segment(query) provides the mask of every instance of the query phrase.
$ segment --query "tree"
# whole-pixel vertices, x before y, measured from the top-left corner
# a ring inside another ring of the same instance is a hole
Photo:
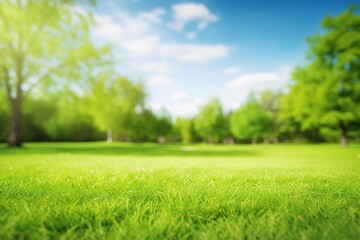
[[[172,124],[170,116],[167,111],[163,109],[159,114],[155,114],[154,112],[149,109],[144,108],[140,111],[137,111],[136,114],[132,115],[129,124],[126,129],[126,133],[128,140],[135,141],[148,141],[161,143],[165,143],[168,138],[171,137],[172,131]]]
[[[164,109],[162,109],[156,118],[155,127],[158,140],[159,143],[164,143],[166,142],[166,138],[172,133],[172,123],[170,114]]]
[[[224,115],[224,120],[223,137],[223,143],[226,144],[233,144],[235,143],[234,138],[232,134],[230,129],[231,123],[231,119],[232,111],[231,111]]]
[[[300,123],[303,130],[311,128],[315,126],[325,126],[333,128],[338,128],[341,136],[341,142],[343,146],[347,146],[349,126],[360,120],[360,16],[356,13],[357,7],[353,7],[336,17],[328,17],[323,20],[322,25],[326,31],[325,34],[315,36],[309,39],[310,50],[308,58],[309,62],[306,66],[296,68],[292,76],[293,80],[288,95],[289,108],[292,116]]]
[[[185,144],[191,143],[194,139],[193,124],[192,120],[187,118],[182,118],[178,117],[175,122],[175,123],[174,127],[176,132],[180,135],[182,142]]]
[[[5,92],[1,92],[0,90],[0,142],[6,141],[6,138],[8,134],[9,129],[8,128],[8,119],[10,115],[10,111],[7,97],[5,94]]]
[[[269,129],[269,126],[271,126],[271,120],[266,112],[258,102],[254,99],[250,99],[247,103],[232,113],[231,118],[231,131],[234,136],[240,139],[251,139],[254,145],[260,137],[261,139]]]
[[[23,103],[31,92],[42,86],[46,86],[46,92],[50,93],[59,88],[70,86],[65,80],[77,80],[81,78],[81,74],[85,73],[90,64],[95,64],[97,57],[91,57],[98,53],[90,39],[89,29],[93,21],[90,14],[83,8],[76,4],[80,1],[70,0],[39,0],[35,1],[27,0],[18,1],[8,0],[1,0],[0,6],[0,88],[5,90],[11,109],[11,124],[8,142],[10,146],[20,147],[22,143],[21,132],[21,116]],[[88,1],[84,1],[94,5],[94,1]]]
[[[260,93],[258,99],[259,103],[266,112],[269,118],[269,123],[270,125],[264,139],[265,142],[278,142],[278,138],[281,132],[281,127],[282,123],[280,122],[279,115],[280,104],[281,92],[277,92],[270,90],[265,90],[261,92]]]
[[[156,130],[158,122],[156,116],[150,109],[144,108],[139,112],[136,112],[136,114],[132,114],[130,123],[127,127],[126,132],[126,134],[127,140],[140,142],[147,141],[153,141],[153,142],[157,140],[157,134]]]
[[[30,98],[27,102],[31,104],[31,109],[35,109],[31,111],[34,121],[38,125],[42,125],[52,141],[78,141],[101,140],[103,139],[103,132],[100,131],[95,124],[93,119],[87,111],[88,106],[84,102],[84,97],[76,93],[69,93],[64,96],[63,94],[53,94],[50,96],[44,96],[44,100],[39,102],[40,99],[35,102],[29,100],[33,100]],[[39,111],[35,111],[40,107],[47,110],[43,113],[39,114]],[[26,112],[26,108],[24,108],[24,112]]]
[[[225,118],[222,109],[221,105],[218,99],[213,98],[206,104],[201,108],[199,112],[196,116],[194,120],[194,127],[196,132],[206,141],[210,143],[215,143],[219,141],[223,137],[226,126]]]
[[[142,111],[146,95],[142,84],[135,84],[131,82],[125,77],[117,76],[108,72],[104,72],[99,75],[91,79],[91,87],[89,91],[89,95],[85,98],[89,109],[89,113],[93,116],[95,122],[100,129],[107,131],[107,140],[110,144],[113,140],[113,132],[125,135],[132,130],[134,118],[137,114],[137,111]]]
[[[293,92],[289,91],[292,92],[282,96],[280,100],[280,110],[279,114],[278,119],[277,131],[281,133],[281,138],[286,141],[291,140],[291,141],[302,142],[304,141],[309,142],[320,142],[324,141],[320,133],[320,127],[314,124],[310,125],[305,128],[301,126],[304,125],[301,115],[295,115],[300,112],[293,111],[296,109],[295,104],[298,106],[301,104],[305,104],[301,97]]]

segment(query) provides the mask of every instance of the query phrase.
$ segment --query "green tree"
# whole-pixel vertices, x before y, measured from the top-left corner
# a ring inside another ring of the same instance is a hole
[[[322,25],[326,32],[325,34],[315,36],[309,39],[310,48],[308,57],[309,63],[305,66],[296,68],[292,76],[293,78],[288,95],[288,102],[292,104],[288,108],[295,120],[300,123],[303,130],[311,128],[315,126],[325,126],[333,128],[338,128],[341,136],[341,142],[343,146],[347,146],[349,126],[355,122],[360,121],[360,16],[356,13],[357,7],[353,7],[336,17],[328,17],[323,20]]]
[[[10,115],[10,111],[7,97],[5,94],[5,92],[0,91],[0,142],[6,141],[6,137],[7,137],[9,131],[8,124],[8,119]]]
[[[127,133],[126,133],[128,140],[133,141],[142,142],[147,141],[151,141],[153,142],[157,140],[157,134],[156,130],[157,126],[157,118],[155,114],[149,109],[144,108],[139,112],[138,112],[134,115],[131,116],[131,121],[128,122],[131,123],[127,128]]]
[[[172,134],[172,128],[173,128],[170,114],[164,109],[162,109],[158,115],[156,117],[156,121],[155,126],[156,124],[157,141],[160,143],[165,143],[167,138]]]
[[[32,104],[32,109],[34,121],[38,125],[42,125],[46,131],[50,138],[50,140],[57,141],[78,141],[101,140],[103,139],[104,135],[96,126],[92,117],[87,111],[88,106],[85,104],[84,97],[79,94],[73,93],[67,93],[64,98],[64,94],[60,93],[60,94],[53,95],[46,97],[40,107],[47,110],[40,114],[35,110],[40,108],[38,107],[34,109],[40,103]]]
[[[80,72],[85,72],[90,63],[94,64],[96,58],[91,58],[93,54],[98,52],[93,46],[90,38],[89,29],[93,21],[89,13],[76,4],[80,1],[70,0],[24,0],[20,1],[2,0],[0,5],[0,88],[6,91],[11,110],[11,124],[8,142],[10,146],[21,146],[21,116],[23,103],[31,92],[40,86],[46,86],[47,93],[51,93],[56,89],[70,85],[63,80],[78,80],[81,76]],[[88,1],[83,0],[84,4],[88,2],[94,3],[94,1]]]
[[[113,74],[109,74],[108,72],[104,72],[90,80],[91,84],[91,88],[87,97],[86,100],[88,106],[89,112],[93,117],[98,127],[103,130],[107,131],[107,140],[110,144],[113,140],[113,133],[124,135],[120,138],[126,138],[126,135],[132,131],[135,117],[138,113],[136,112],[142,111],[146,95],[142,84],[134,84],[124,77],[119,77]]]
[[[280,136],[281,132],[281,127],[282,123],[279,117],[280,105],[281,92],[278,92],[270,90],[265,90],[261,92],[260,92],[258,97],[258,101],[259,103],[269,116],[269,123],[270,125],[267,132],[265,134],[265,142],[278,142],[278,137]]]
[[[250,99],[248,102],[232,113],[230,121],[231,121],[231,131],[234,136],[240,139],[251,139],[254,145],[258,139],[263,138],[268,131],[271,125],[271,121],[268,115],[262,106],[254,99]]]
[[[301,101],[301,98],[292,92],[291,94],[287,94],[282,96],[280,100],[280,109],[278,119],[277,130],[281,135],[282,140],[288,141],[305,142],[320,142],[324,141],[324,140],[320,133],[320,129],[318,125],[310,125],[305,128],[301,126],[303,123],[299,117],[295,114],[294,109],[295,111],[294,104],[301,104],[305,103]]]
[[[219,141],[223,137],[225,133],[224,132],[226,128],[226,121],[222,109],[221,105],[218,99],[212,98],[208,103],[201,107],[200,111],[196,116],[194,120],[194,127],[196,132],[200,136],[206,141],[210,143],[215,143]]]
[[[175,122],[174,127],[175,132],[180,136],[181,140],[185,145],[194,141],[194,134],[193,127],[193,123],[191,119],[178,117]]]
[[[230,125],[231,127],[231,119],[232,111],[231,111],[224,115],[224,120],[223,137],[223,143],[226,144],[233,144],[235,143],[234,138],[231,132]]]
[[[132,116],[130,123],[127,128],[127,132],[126,134],[129,140],[134,141],[149,141],[154,142],[165,143],[167,139],[171,136],[172,132],[172,124],[170,116],[164,109],[158,114],[156,114],[149,109],[144,108],[140,111],[136,112],[136,114]]]

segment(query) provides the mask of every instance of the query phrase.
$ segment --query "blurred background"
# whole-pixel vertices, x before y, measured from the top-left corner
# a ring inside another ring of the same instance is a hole
[[[51,141],[119,141],[168,143],[179,142],[186,143],[199,142],[232,144],[236,143],[321,142],[340,142],[345,146],[350,142],[360,142],[360,23],[359,8],[355,0],[270,1],[200,0],[196,1],[136,0],[106,0],[102,1],[48,0],[27,1],[1,0],[0,8],[0,141],[14,147],[19,147],[24,142]]]

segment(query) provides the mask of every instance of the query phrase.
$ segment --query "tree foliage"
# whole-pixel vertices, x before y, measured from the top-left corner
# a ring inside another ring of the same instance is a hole
[[[210,143],[215,143],[219,141],[224,135],[225,127],[226,123],[221,104],[218,99],[212,98],[209,102],[200,108],[199,112],[196,116],[194,120],[194,127],[197,134]]]
[[[71,87],[70,81],[79,80],[89,67],[98,64],[98,55],[103,51],[95,48],[90,38],[89,30],[93,22],[91,14],[76,4],[80,1],[62,0],[40,0],[36,1],[26,0],[20,1],[2,0],[0,6],[0,86],[7,94],[11,109],[11,126],[9,140],[10,146],[21,146],[21,120],[23,103],[30,93],[36,90],[41,86],[46,86],[46,92],[53,92],[58,89]],[[85,5],[87,1],[82,1]]]
[[[271,121],[268,115],[262,106],[254,99],[250,99],[248,102],[234,112],[231,116],[231,131],[234,136],[240,139],[251,139],[255,143],[258,139],[263,138],[265,134],[269,131],[269,127],[271,126]]]
[[[200,109],[194,120],[194,126],[195,130],[199,136],[203,138],[203,140],[207,141],[210,143],[215,143],[219,141],[224,134],[225,119],[221,105],[218,99],[212,98],[203,106]]]
[[[126,78],[112,74],[108,74],[108,72],[103,72],[96,77],[92,78],[90,82],[91,88],[87,96],[86,101],[88,106],[89,112],[93,117],[96,123],[99,128],[108,132],[108,141],[112,143],[113,137],[113,132],[117,134],[127,134],[133,123],[137,111],[142,111],[146,95],[142,84],[134,84]]]
[[[180,136],[182,143],[187,144],[192,142],[195,140],[194,137],[195,133],[194,132],[193,126],[193,122],[192,120],[188,118],[184,118],[178,117],[176,120],[174,127],[175,128],[175,132]]]
[[[293,74],[293,81],[291,85],[289,94],[286,97],[287,106],[284,107],[294,119],[301,124],[303,130],[316,126],[326,126],[340,129],[343,145],[347,146],[347,138],[349,125],[360,120],[360,17],[356,12],[356,8],[352,6],[349,10],[336,17],[328,17],[323,20],[322,25],[326,31],[325,34],[315,36],[309,39],[310,50],[308,56],[309,63],[305,66],[296,68]]]

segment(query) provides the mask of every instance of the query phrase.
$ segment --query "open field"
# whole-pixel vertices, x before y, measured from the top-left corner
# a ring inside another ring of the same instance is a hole
[[[0,239],[107,239],[292,239],[360,239],[360,145],[352,145],[347,150],[337,145],[281,145],[233,146],[129,144],[81,143],[41,143],[25,145],[24,149],[8,149],[0,144]]]

